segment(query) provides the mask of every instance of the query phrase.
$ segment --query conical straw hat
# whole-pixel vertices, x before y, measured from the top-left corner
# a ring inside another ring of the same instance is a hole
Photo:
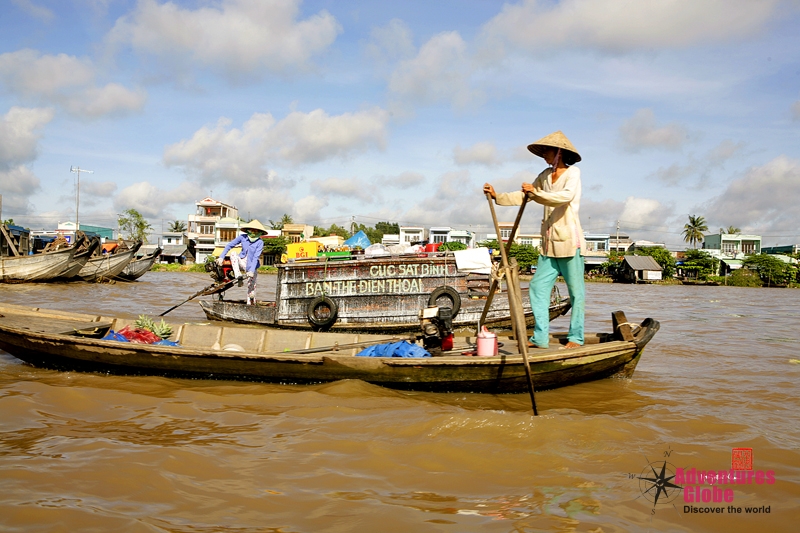
[[[241,226],[240,229],[245,231],[249,229],[259,231],[265,234],[267,233],[267,229],[256,219],[254,219],[248,223]]]
[[[571,165],[581,161],[581,157],[576,149],[566,136],[560,130],[546,136],[539,140],[527,146],[529,151],[542,158],[547,147],[562,148],[562,158],[565,163]]]

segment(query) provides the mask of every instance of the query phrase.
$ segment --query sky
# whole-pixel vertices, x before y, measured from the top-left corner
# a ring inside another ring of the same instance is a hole
[[[244,220],[277,221],[287,213],[297,222],[325,227],[392,222],[494,233],[483,182],[508,192],[533,179],[546,165],[525,146],[560,129],[578,149],[583,190],[580,217],[586,233],[616,233],[685,250],[682,232],[690,214],[705,217],[711,233],[730,226],[761,236],[764,247],[800,242],[800,0],[524,0],[515,2],[455,0],[389,2],[334,0],[0,0],[0,187],[3,218],[33,229],[51,229],[78,216],[81,223],[115,228],[119,213],[134,208],[146,218],[157,235],[195,211],[195,202],[208,196],[237,207]],[[538,234],[541,209],[527,207],[521,231]],[[517,207],[497,207],[500,221],[514,221]]]

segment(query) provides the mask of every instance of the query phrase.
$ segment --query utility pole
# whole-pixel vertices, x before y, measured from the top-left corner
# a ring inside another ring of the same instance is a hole
[[[80,167],[76,167],[70,166],[70,172],[77,173],[76,192],[76,224],[75,231],[77,232],[79,229],[79,198],[80,176],[80,172],[91,173],[94,171],[82,169]]]
[[[617,220],[616,227],[616,243],[615,250],[618,254],[619,252],[619,220]]]

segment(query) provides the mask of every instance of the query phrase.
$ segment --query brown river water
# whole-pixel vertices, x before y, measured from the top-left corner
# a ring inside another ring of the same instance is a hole
[[[800,515],[800,349],[800,290],[677,286],[638,286],[588,283],[586,331],[609,331],[611,312],[622,308],[632,322],[653,316],[663,325],[647,348],[632,379],[610,379],[537,394],[538,418],[531,415],[528,395],[439,394],[395,391],[357,381],[302,386],[63,372],[34,368],[0,351],[0,532],[317,532],[726,531],[796,531]],[[205,274],[149,272],[136,283],[1,285],[0,302],[117,315],[159,314],[211,283]],[[732,448],[751,448],[753,476],[744,484],[709,484],[689,474],[731,470]],[[204,321],[200,307],[193,300],[167,315],[174,320]],[[666,477],[682,473],[684,490],[658,491],[662,467]],[[274,292],[274,276],[261,275],[259,298]],[[566,330],[569,316],[554,320],[553,330]],[[700,503],[683,501],[696,495]]]

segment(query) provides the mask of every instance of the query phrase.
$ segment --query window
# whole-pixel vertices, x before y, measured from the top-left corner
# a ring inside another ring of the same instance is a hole
[[[730,254],[735,254],[737,251],[738,246],[736,245],[739,243],[733,242],[724,242],[723,241],[721,250],[723,253]]]
[[[742,242],[742,251],[746,254],[751,254],[756,252],[756,243],[753,241],[744,241],[746,242]]]
[[[446,242],[447,235],[443,234],[434,234],[433,239],[432,238],[433,243],[442,243]]]
[[[506,240],[510,238],[511,234],[511,230],[509,229],[501,229],[501,239]]]

